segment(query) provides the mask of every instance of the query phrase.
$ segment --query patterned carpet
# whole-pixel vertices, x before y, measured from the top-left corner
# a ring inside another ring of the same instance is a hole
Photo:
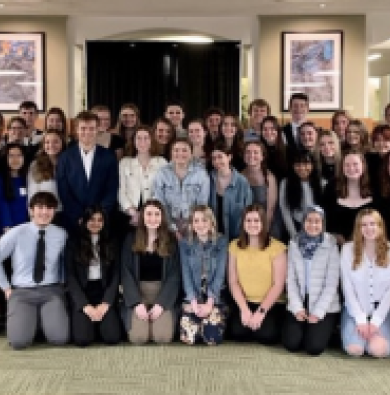
[[[80,349],[70,346],[60,349],[40,345],[36,345],[26,351],[11,351],[4,337],[0,337],[0,394],[14,395],[25,394],[38,395],[81,394],[190,395],[208,395],[297,394],[327,394],[331,395],[346,394],[382,394],[390,394],[390,360],[375,360],[370,358],[356,359],[349,358],[338,351],[331,351],[318,358],[289,354],[280,348],[269,348],[252,344],[239,345],[230,343],[217,347],[189,347],[179,344],[164,346],[151,345],[138,347],[125,344],[114,347],[95,346],[87,349]]]

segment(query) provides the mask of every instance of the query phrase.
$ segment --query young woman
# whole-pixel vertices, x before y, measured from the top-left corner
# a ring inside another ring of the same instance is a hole
[[[57,182],[56,183],[55,171],[58,157],[65,148],[66,144],[62,132],[55,130],[49,129],[45,134],[42,140],[42,149],[38,154],[36,159],[30,166],[28,174],[28,185],[27,189],[28,195],[28,201],[36,193],[40,191],[52,192],[59,202],[57,209],[57,213],[62,210],[58,195]],[[58,224],[58,213],[54,221],[54,222]]]
[[[174,236],[169,230],[163,207],[159,201],[149,200],[141,209],[139,225],[136,230],[135,235],[131,232],[126,239],[122,251],[122,277],[123,295],[126,313],[125,318],[125,326],[130,342],[136,344],[143,344],[149,341],[153,341],[157,343],[167,343],[172,341],[175,327],[175,312],[180,280],[180,264]]]
[[[345,306],[342,313],[341,330],[343,348],[349,355],[360,356],[366,352],[375,357],[385,357],[389,355],[390,349],[390,270],[389,243],[386,236],[383,220],[377,211],[370,209],[364,209],[357,214],[353,235],[353,240],[343,246],[341,254],[341,263],[342,283],[345,301]]]
[[[135,131],[131,138],[126,157],[121,160],[119,166],[119,172],[120,178],[118,198],[121,210],[127,216],[127,222],[134,226],[138,225],[140,208],[152,195],[152,187],[157,171],[167,164],[166,160],[159,156],[154,156],[154,142],[152,132],[149,127],[140,125]]]
[[[357,213],[364,208],[373,207],[374,203],[371,191],[368,173],[365,159],[363,154],[358,151],[352,151],[344,154],[341,161],[340,170],[340,174],[335,183],[329,183],[326,187],[324,195],[324,201],[326,216],[327,228],[328,232],[334,234],[340,246],[351,239],[354,224]]]
[[[241,341],[245,341],[253,339],[263,344],[276,344],[280,338],[280,330],[285,311],[285,306],[283,302],[283,292],[286,279],[287,264],[286,260],[285,245],[274,239],[270,238],[267,229],[266,215],[265,210],[259,205],[255,204],[247,207],[244,211],[242,217],[240,234],[239,238],[231,242],[229,248],[229,267],[228,272],[229,288],[235,302],[231,315],[230,331],[233,339]]]
[[[298,130],[298,134],[299,146],[303,149],[309,152],[316,157],[317,155],[316,151],[318,138],[318,130],[313,122],[305,122],[299,126]]]
[[[227,261],[227,238],[217,233],[216,220],[210,208],[206,206],[195,206],[192,211],[190,221],[188,238],[180,240],[179,244],[185,300],[182,307],[182,314],[180,322],[180,337],[183,342],[192,345],[198,342],[203,342],[209,345],[216,345],[222,342],[225,328],[226,310],[221,297],[221,290],[224,284]]]
[[[164,117],[159,117],[154,123],[152,127],[153,135],[156,142],[156,153],[160,156],[164,157],[168,161],[170,161],[171,146],[176,137],[174,128],[172,124],[169,120]]]
[[[248,181],[252,191],[253,203],[257,203],[263,206],[267,213],[267,222],[274,231],[277,224],[274,223],[274,211],[277,206],[278,190],[276,179],[267,167],[267,155],[266,150],[263,144],[257,141],[252,141],[245,144],[244,149],[244,160],[246,167],[242,173]],[[271,232],[275,237],[280,236],[279,233],[275,234],[271,231]]]
[[[67,124],[66,117],[64,112],[61,108],[57,107],[51,107],[46,114],[45,119],[45,131],[50,130],[56,130],[62,134],[62,138],[67,139]]]
[[[207,168],[209,167],[210,157],[210,153],[213,143],[210,136],[206,131],[205,127],[201,119],[196,119],[189,122],[187,127],[188,133],[188,137],[191,142],[193,146],[193,156],[194,160],[198,162]]]
[[[225,144],[220,141],[214,145],[212,152],[212,162],[214,169],[211,173],[210,198],[209,205],[213,211],[217,219],[218,231],[225,235],[229,241],[239,236],[239,224],[237,220],[246,206],[252,203],[252,192],[249,184],[246,178],[238,172],[235,168],[231,166],[232,156],[231,150],[227,148]]]
[[[116,129],[118,134],[123,138],[126,144],[130,139],[135,130],[140,124],[140,112],[138,108],[135,104],[131,103],[127,103],[122,105],[118,118],[117,123]]]
[[[240,124],[237,116],[230,114],[226,114],[222,119],[220,136],[218,142],[222,141],[230,151],[232,153],[232,157],[231,164],[237,171],[241,172],[245,167],[243,160],[243,131]]]
[[[383,160],[386,154],[386,153],[390,151],[390,126],[386,125],[376,125],[371,134],[371,140],[372,144],[371,151],[367,152],[365,156],[367,163],[370,180],[371,185],[374,196],[380,195],[380,193],[382,182],[382,174]]]
[[[83,347],[91,345],[97,338],[107,344],[118,344],[121,339],[121,323],[116,306],[118,291],[120,269],[119,264],[119,255],[114,245],[108,238],[105,215],[101,207],[97,206],[86,209],[80,224],[80,231],[77,237],[68,241],[65,252],[66,269],[68,288],[70,299],[72,331],[74,344]]]
[[[205,169],[192,161],[192,145],[188,139],[182,138],[178,138],[173,142],[171,154],[172,159],[170,163],[160,169],[157,173],[154,180],[152,189],[153,197],[160,201],[163,205],[166,211],[170,228],[176,235],[178,239],[186,235],[191,208],[197,204],[207,204],[209,199],[210,191],[210,179]]]
[[[354,119],[350,120],[346,131],[345,150],[351,150],[351,149],[365,153],[369,150],[369,135],[367,130],[363,123],[360,120]]]
[[[348,113],[344,110],[339,110],[335,112],[334,113],[331,120],[331,125],[332,131],[334,131],[338,137],[341,147],[344,147],[345,142],[346,138],[346,132],[351,118],[350,117]]]
[[[317,147],[318,157],[318,162],[317,164],[319,172],[321,178],[327,182],[334,181],[338,173],[340,164],[341,156],[341,151],[339,139],[334,131],[322,130],[319,134]]]
[[[303,221],[303,229],[289,242],[288,253],[287,296],[288,302],[286,319],[283,326],[282,341],[287,350],[294,352],[304,349],[309,355],[319,355],[324,351],[335,327],[340,306],[338,293],[340,262],[338,247],[334,237],[325,232],[325,222],[324,211],[318,205],[307,208]]]
[[[28,221],[28,212],[26,172],[26,155],[22,145],[15,143],[9,143],[5,148],[2,168],[0,180],[0,230],[2,233],[6,231],[10,228]]]
[[[286,179],[281,182],[279,194],[279,204],[283,220],[290,238],[295,237],[297,233],[301,230],[304,213],[306,212],[307,208],[313,205],[320,205],[322,201],[322,184],[315,165],[315,161],[312,155],[305,151],[296,151],[292,159],[292,166]]]
[[[287,162],[286,149],[280,129],[276,117],[272,116],[268,116],[263,119],[261,126],[261,141],[266,148],[267,154],[267,162],[268,168],[275,177],[278,183],[279,184],[282,179],[286,177],[287,173]]]
[[[6,140],[7,144],[10,143],[16,143],[23,144],[23,140],[26,132],[27,130],[27,124],[23,117],[15,116],[8,121],[7,128],[7,133]]]

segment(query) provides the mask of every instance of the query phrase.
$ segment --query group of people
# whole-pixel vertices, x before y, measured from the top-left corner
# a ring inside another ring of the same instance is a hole
[[[78,346],[86,346],[98,340],[108,344],[117,344],[125,336],[134,344],[171,342],[177,336],[186,344],[220,344],[225,337],[238,341],[254,341],[269,345],[281,343],[291,352],[303,350],[312,355],[322,354],[333,336],[341,335],[342,347],[350,355],[358,356],[367,353],[376,357],[384,357],[390,354],[390,259],[386,228],[390,223],[390,126],[386,123],[376,126],[370,135],[361,121],[350,118],[346,111],[336,111],[331,120],[332,130],[322,130],[307,119],[309,100],[304,93],[293,93],[290,100],[291,122],[281,128],[265,99],[256,99],[249,105],[249,126],[243,130],[237,117],[218,108],[210,108],[202,119],[191,120],[183,128],[184,108],[179,102],[168,103],[163,116],[151,127],[141,124],[139,110],[133,103],[122,106],[116,127],[111,129],[111,112],[105,105],[79,113],[75,120],[75,133],[69,133],[65,115],[60,108],[51,108],[46,115],[44,132],[35,129],[37,110],[33,102],[22,102],[19,116],[10,119],[4,132],[0,157],[0,286],[5,295],[7,312],[7,337],[12,348],[21,349],[31,345],[39,327],[49,343],[63,344],[71,340]],[[384,112],[390,118],[390,105]]]

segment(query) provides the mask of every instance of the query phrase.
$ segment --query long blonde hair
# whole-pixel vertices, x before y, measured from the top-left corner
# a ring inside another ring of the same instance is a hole
[[[211,229],[209,233],[209,238],[214,242],[216,241],[218,233],[217,232],[217,222],[214,215],[212,210],[206,205],[196,205],[192,208],[189,220],[188,231],[188,238],[190,242],[197,238],[196,233],[193,228],[193,221],[195,213],[199,212],[203,214],[206,219],[210,221],[211,225]]]
[[[377,225],[380,229],[380,232],[378,236],[375,241],[375,245],[376,265],[380,267],[387,267],[389,263],[388,262],[388,256],[389,248],[386,234],[386,230],[384,222],[382,217],[377,211],[373,209],[368,208],[360,211],[357,216],[355,222],[353,234],[353,249],[354,255],[353,266],[353,270],[356,270],[361,264],[363,255],[364,245],[364,238],[361,231],[363,217],[370,215],[373,216]]]

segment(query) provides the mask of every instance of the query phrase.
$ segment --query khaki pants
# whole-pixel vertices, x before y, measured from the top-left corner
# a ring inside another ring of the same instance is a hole
[[[170,310],[164,310],[160,317],[154,321],[150,320],[145,321],[138,318],[133,308],[131,315],[130,329],[128,332],[128,337],[130,342],[136,344],[143,344],[152,341],[156,343],[167,343],[171,342],[174,334],[174,324],[173,315]],[[159,292],[161,287],[161,282],[157,281],[152,281],[144,282],[140,281],[140,287],[142,302],[146,305],[148,309],[152,307]]]

